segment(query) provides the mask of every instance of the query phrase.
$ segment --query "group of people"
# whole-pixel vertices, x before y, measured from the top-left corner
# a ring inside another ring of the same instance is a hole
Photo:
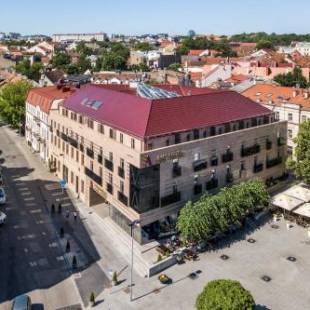
[[[65,215],[66,221],[68,221],[70,216],[70,212],[69,209],[66,209]],[[73,214],[74,220],[77,220],[78,213],[75,210],[71,213]],[[61,214],[62,212],[62,206],[60,202],[58,205],[58,213]],[[51,213],[55,213],[55,206],[53,203],[51,206]]]

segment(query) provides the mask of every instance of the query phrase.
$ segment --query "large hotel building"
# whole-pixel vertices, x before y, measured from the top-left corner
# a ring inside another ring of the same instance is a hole
[[[56,106],[49,112],[49,161],[50,169],[67,182],[70,189],[83,201],[90,206],[101,204],[109,216],[125,230],[129,231],[129,223],[134,220],[140,220],[140,227],[135,230],[135,238],[142,244],[172,231],[179,211],[188,200],[195,200],[205,193],[213,193],[225,186],[259,176],[265,180],[279,177],[284,173],[285,165],[287,125],[285,121],[276,121],[273,112],[257,103],[237,93],[229,91],[214,92],[201,90],[196,92],[192,89],[178,91],[172,87],[153,88],[143,85],[134,92],[124,87],[102,87],[94,85],[87,85],[79,89],[62,101],[55,101]]]

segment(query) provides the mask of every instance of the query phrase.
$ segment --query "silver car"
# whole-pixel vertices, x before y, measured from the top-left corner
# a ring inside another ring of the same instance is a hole
[[[3,187],[0,187],[0,205],[3,204],[7,203],[6,202],[6,195],[5,191]]]

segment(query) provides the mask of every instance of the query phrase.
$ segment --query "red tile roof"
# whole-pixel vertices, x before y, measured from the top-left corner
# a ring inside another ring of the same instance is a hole
[[[51,108],[51,107],[54,100],[68,98],[72,93],[73,95],[74,90],[67,91],[63,92],[62,89],[57,89],[57,87],[55,86],[47,86],[49,87],[35,88],[31,89],[28,94],[27,99],[26,101],[30,104],[34,105],[35,106],[39,106],[42,111],[48,114]]]
[[[206,94],[216,91],[210,88],[202,88],[185,86],[168,84],[156,84],[158,85],[154,85],[154,86],[162,89],[168,91],[174,92],[180,95],[181,96],[185,96],[202,94]]]
[[[95,120],[140,138],[163,135],[173,132],[185,131],[196,128],[201,128],[262,115],[269,115],[272,111],[235,92],[230,91],[216,92],[205,94],[153,100],[148,99],[91,85],[86,85],[64,101],[64,107],[87,116]],[[96,110],[86,106],[81,103],[84,98],[91,100],[97,100],[102,102],[101,107]]]
[[[188,54],[188,56],[201,56],[199,55],[205,51],[206,50],[190,50]]]

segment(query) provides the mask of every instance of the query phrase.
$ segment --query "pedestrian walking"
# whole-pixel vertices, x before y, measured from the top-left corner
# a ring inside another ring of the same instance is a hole
[[[67,221],[68,221],[70,213],[69,210],[66,210],[66,216],[65,214],[66,220]]]
[[[77,212],[75,211],[73,212],[74,220],[77,220]]]

